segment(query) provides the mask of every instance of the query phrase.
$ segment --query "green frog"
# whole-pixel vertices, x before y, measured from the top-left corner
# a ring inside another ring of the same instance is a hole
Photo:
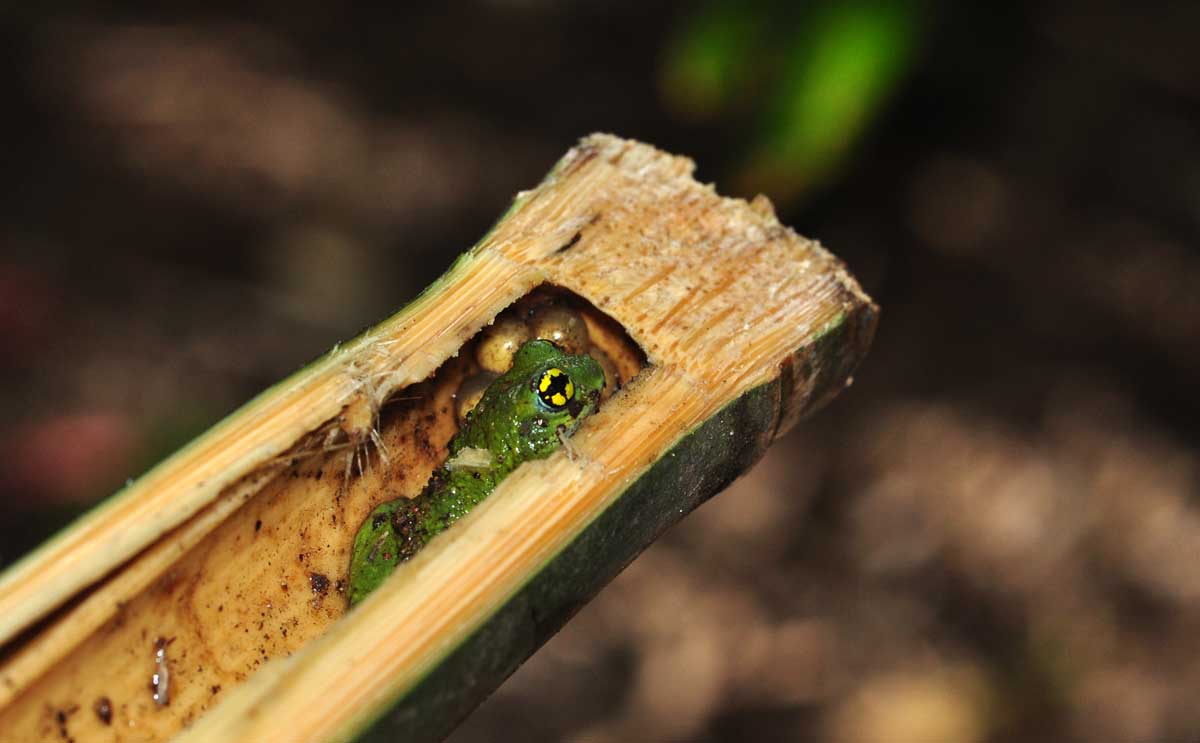
[[[546,339],[526,341],[516,352],[510,369],[492,382],[449,445],[449,458],[433,475],[421,494],[415,499],[401,498],[378,505],[363,523],[355,538],[349,577],[349,599],[352,606],[360,602],[392,573],[396,565],[411,558],[435,537],[485,499],[508,474],[525,461],[544,458],[560,448],[586,417],[596,411],[606,380],[601,366],[589,355],[570,355]]]

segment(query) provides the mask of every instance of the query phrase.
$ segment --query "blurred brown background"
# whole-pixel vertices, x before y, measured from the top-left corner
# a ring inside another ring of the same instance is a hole
[[[299,365],[403,304],[444,269],[581,135],[603,129],[690,155],[723,193],[772,196],[784,221],[839,253],[885,310],[874,350],[850,391],[775,446],[760,466],[657,543],[461,727],[453,741],[818,740],[878,741],[1195,739],[1200,732],[1200,515],[1193,379],[1200,370],[1200,11],[1198,4],[849,2],[567,3],[495,0],[436,10],[355,10],[316,3],[179,3],[170,11],[78,1],[0,11],[0,139],[0,445],[0,560],[11,562],[69,519]]]

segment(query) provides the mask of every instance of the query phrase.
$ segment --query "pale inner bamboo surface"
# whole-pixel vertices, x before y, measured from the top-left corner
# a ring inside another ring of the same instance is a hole
[[[222,741],[279,739],[278,721],[286,720],[290,740],[321,740],[340,735],[411,684],[467,635],[679,438],[743,392],[778,374],[779,365],[839,315],[868,301],[830,255],[778,225],[762,205],[722,199],[690,179],[691,163],[614,137],[592,137],[563,160],[556,172],[433,290],[396,317],[241,412],[0,581],[0,641],[174,529],[194,530],[221,494],[361,398],[373,406],[431,373],[505,306],[545,280],[573,290],[616,319],[644,349],[651,366],[584,424],[568,451],[520,468],[484,505],[413,560],[362,606],[317,640],[303,642],[317,632],[281,632],[290,617],[269,599],[262,630],[244,601],[236,618],[223,615],[221,575],[260,571],[262,583],[289,595],[304,590],[308,614],[325,612],[323,627],[340,616],[345,602],[314,590],[313,573],[336,585],[347,567],[334,558],[317,566],[268,546],[256,553],[250,523],[348,538],[379,495],[380,483],[358,479],[367,497],[304,500],[301,481],[312,462],[276,476],[262,493],[222,522],[178,563],[169,559],[168,548],[153,548],[130,565],[153,565],[139,578],[119,573],[96,593],[116,587],[104,600],[151,601],[155,593],[187,592],[179,612],[217,605],[216,616],[192,616],[191,625],[264,655],[260,670],[243,673],[240,689],[189,688],[181,675],[174,710],[204,710],[203,692],[222,699],[217,714],[151,714],[138,716],[137,735],[118,739],[157,739],[186,724],[191,738]],[[35,700],[35,692],[90,684],[104,664],[147,663],[119,654],[155,641],[160,623],[116,628],[132,637],[129,643],[83,641],[64,654],[63,641],[46,651],[60,659],[41,681],[0,675],[15,702],[0,711],[0,731],[11,721],[42,728],[73,704],[70,721],[93,717],[91,698]],[[168,650],[180,667],[222,660],[184,655],[215,641],[177,636]],[[270,507],[272,487],[292,493],[267,520],[253,509]],[[396,490],[419,489],[424,477],[417,466]],[[236,632],[271,634],[268,640],[236,638]],[[340,527],[330,509],[343,509]]]
[[[164,740],[201,714],[272,658],[290,655],[345,613],[344,581],[355,530],[373,507],[386,498],[417,495],[456,429],[450,409],[463,364],[451,363],[439,373],[437,381],[408,388],[414,397],[385,410],[380,430],[387,448],[396,452],[395,466],[384,466],[377,455],[365,460],[366,451],[340,450],[299,455],[244,505],[137,592],[88,632],[89,618],[72,611],[43,638],[37,638],[7,663],[12,678],[33,680],[0,713],[0,729],[15,740]],[[155,649],[159,638],[167,639],[168,705],[155,704],[150,681],[157,669]],[[80,628],[84,629],[72,652],[64,655],[56,636]],[[106,724],[94,708],[107,699],[111,718]],[[97,611],[112,607],[109,587]],[[157,546],[131,566],[154,559]]]
[[[417,496],[433,469],[446,457],[446,446],[457,429],[454,396],[465,373],[473,366],[471,346],[439,368],[435,379],[405,388],[382,409],[377,425],[378,441],[328,446],[323,442],[333,425],[302,443],[266,472],[266,480],[238,485],[154,547],[8,659],[3,673],[14,685],[0,689],[0,728],[21,740],[74,738],[80,740],[164,740],[206,711],[271,658],[289,655],[328,628],[346,610],[345,581],[356,529],[376,505],[387,499]],[[639,350],[594,309],[578,308],[594,343],[611,357],[621,379],[632,379],[642,366]],[[158,668],[154,658],[159,637],[168,642],[169,705],[156,705],[149,681]],[[109,707],[107,722],[95,709],[102,703]]]
[[[226,487],[261,468],[362,396],[377,404],[398,388],[422,381],[502,308],[543,281],[536,271],[520,267],[491,252],[480,252],[456,267],[441,281],[455,281],[457,300],[425,294],[394,317],[268,391],[96,509],[0,576],[0,646],[51,611],[214,501]]]

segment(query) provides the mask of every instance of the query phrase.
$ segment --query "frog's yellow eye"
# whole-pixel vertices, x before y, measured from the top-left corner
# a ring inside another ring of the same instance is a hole
[[[544,372],[537,385],[537,393],[542,402],[554,409],[561,409],[574,397],[575,391],[574,385],[568,374],[557,367],[553,367]]]

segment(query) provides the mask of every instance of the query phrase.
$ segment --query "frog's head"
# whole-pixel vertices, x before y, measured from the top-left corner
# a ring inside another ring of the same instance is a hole
[[[465,435],[458,440],[459,445],[487,448],[500,459],[514,462],[546,456],[561,445],[561,438],[574,432],[582,420],[596,410],[605,381],[602,367],[590,356],[568,354],[551,342],[544,340],[531,340],[522,345],[514,355],[512,367],[489,387],[467,421]]]
[[[512,370],[506,375],[521,379],[527,390],[526,407],[538,417],[543,418],[550,429],[565,427],[567,433],[573,432],[581,420],[596,410],[605,381],[604,372],[598,363],[588,355],[569,355],[547,340],[534,340],[525,343],[515,355]]]
[[[452,454],[465,447],[488,449],[503,468],[511,468],[526,460],[547,456],[562,445],[563,436],[570,436],[600,403],[600,392],[604,387],[604,371],[592,356],[570,354],[549,341],[525,342],[512,358],[512,367],[489,386],[450,446]]]

